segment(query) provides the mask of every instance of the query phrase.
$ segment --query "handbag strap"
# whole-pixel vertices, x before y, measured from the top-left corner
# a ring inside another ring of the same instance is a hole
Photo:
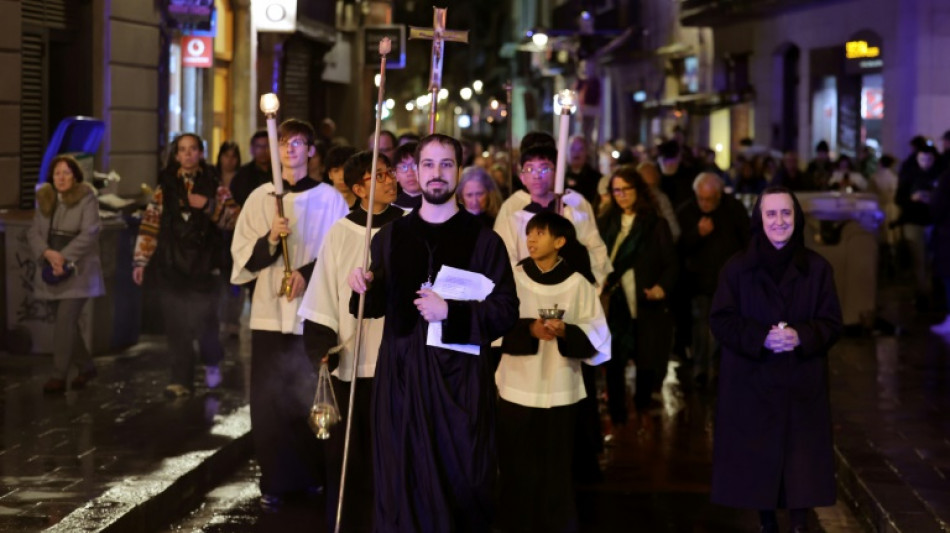
[[[53,232],[53,226],[58,208],[58,198],[59,194],[54,189],[54,202],[53,207],[50,214],[50,223],[48,229],[46,242],[48,247],[51,247],[51,236]]]

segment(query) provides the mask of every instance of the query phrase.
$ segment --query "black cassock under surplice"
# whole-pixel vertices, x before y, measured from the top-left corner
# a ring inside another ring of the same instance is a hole
[[[376,477],[376,530],[395,532],[421,531],[428,532],[489,531],[492,518],[492,502],[496,469],[494,426],[496,392],[489,352],[490,342],[506,333],[518,319],[518,301],[508,256],[502,240],[463,210],[442,224],[427,224],[416,211],[383,228],[372,240],[372,268],[375,279],[365,299],[366,317],[387,317],[374,380],[372,416],[374,428],[374,469]],[[481,345],[479,356],[425,345],[428,325],[413,304],[422,283],[435,277],[443,264],[483,274],[496,284],[491,294],[482,302],[448,300],[448,316],[443,322],[443,343]],[[354,293],[350,311],[356,310],[358,298]]]

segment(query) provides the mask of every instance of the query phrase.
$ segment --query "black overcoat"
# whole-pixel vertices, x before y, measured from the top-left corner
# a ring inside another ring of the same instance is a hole
[[[612,291],[609,303],[608,323],[615,341],[635,354],[638,367],[665,373],[669,352],[672,344],[673,324],[668,305],[668,297],[661,300],[648,300],[642,291],[659,284],[667,295],[671,295],[678,271],[678,266],[671,234],[667,221],[655,213],[646,211],[636,215],[631,230],[622,243],[612,263],[614,269],[605,282],[605,291]],[[632,335],[629,307],[621,283],[622,274],[633,268],[637,297],[637,335]],[[599,220],[599,229],[608,250],[612,250],[620,231],[621,218],[619,213],[610,213]]]
[[[372,239],[373,284],[365,294],[365,317],[386,319],[373,384],[371,415],[373,431],[373,466],[376,488],[375,530],[388,533],[490,532],[496,468],[494,431],[496,388],[489,350],[491,342],[507,333],[517,323],[519,304],[509,259],[502,239],[465,210],[461,210],[442,224],[427,224],[416,211],[385,226]],[[484,302],[448,300],[448,317],[442,321],[442,343],[480,345],[479,356],[427,345],[428,325],[413,304],[421,284],[429,278],[433,280],[443,265],[482,274],[496,284]],[[359,297],[352,294],[350,312],[357,315]]]
[[[932,267],[934,276],[945,280],[950,277],[950,170],[942,174],[938,181],[937,186],[932,198],[930,207],[934,226],[932,237],[933,249],[933,263]]]
[[[832,505],[835,501],[835,486],[829,394],[827,354],[840,333],[842,320],[831,267],[822,256],[800,245],[778,285],[757,259],[754,237],[749,249],[733,258],[724,266],[711,308],[710,326],[722,349],[714,443],[712,501],[719,504],[751,509],[800,508]],[[801,344],[792,352],[774,353],[763,346],[770,327],[784,321],[798,332]]]

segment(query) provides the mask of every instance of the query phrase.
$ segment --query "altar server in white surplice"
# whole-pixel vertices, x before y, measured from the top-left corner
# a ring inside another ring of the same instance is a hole
[[[307,418],[315,391],[316,376],[304,350],[303,325],[297,315],[299,304],[310,278],[319,249],[332,224],[349,211],[341,195],[329,185],[319,183],[308,175],[308,159],[315,153],[313,128],[307,122],[291,119],[281,124],[278,131],[280,160],[282,165],[284,219],[278,216],[273,183],[267,183],[254,190],[248,198],[237,221],[231,249],[234,261],[231,283],[241,284],[256,280],[251,309],[250,327],[252,331],[250,404],[254,445],[261,471],[260,487],[263,504],[268,507],[277,506],[287,497],[319,487],[322,483],[323,462],[317,440],[308,427]],[[291,290],[289,295],[279,296],[284,270],[280,234],[286,234],[291,270]]]
[[[556,210],[556,196],[554,192],[554,180],[557,151],[554,147],[541,145],[528,148],[521,156],[520,180],[527,190],[516,191],[503,203],[495,220],[494,230],[502,237],[513,265],[529,256],[526,244],[525,230],[527,223],[536,213]],[[578,240],[589,254],[590,266],[598,286],[602,285],[607,276],[612,270],[607,249],[598,231],[592,207],[584,196],[568,188],[563,196],[563,215],[574,225]],[[565,250],[565,258],[576,258],[572,250]]]
[[[581,402],[588,396],[581,367],[598,365],[610,359],[611,337],[594,284],[558,254],[565,244],[576,238],[572,224],[565,218],[550,212],[541,212],[527,223],[526,242],[530,256],[519,263],[514,270],[519,302],[519,322],[503,339],[501,361],[495,375],[499,395],[497,433],[500,482],[499,524],[504,531],[577,531],[578,523],[573,486],[572,464]],[[561,318],[539,316],[542,309],[562,311]]]
[[[353,354],[355,347],[356,318],[350,313],[351,290],[345,278],[354,269],[362,266],[369,194],[369,186],[372,167],[372,152],[365,151],[352,155],[343,166],[343,180],[359,201],[352,211],[333,225],[327,234],[298,313],[304,324],[305,345],[311,361],[316,365],[329,354],[332,371],[331,382],[341,413],[347,413],[353,374]],[[363,342],[357,375],[346,489],[342,519],[345,531],[368,532],[373,531],[374,492],[370,432],[371,425],[370,410],[372,384],[383,328],[384,318],[365,319],[363,326]],[[404,215],[405,211],[391,204],[396,198],[396,179],[385,155],[380,154],[377,166],[375,191],[373,201],[373,236],[383,226]],[[326,494],[328,531],[334,531],[344,448],[344,425],[332,432],[326,443],[327,486]]]

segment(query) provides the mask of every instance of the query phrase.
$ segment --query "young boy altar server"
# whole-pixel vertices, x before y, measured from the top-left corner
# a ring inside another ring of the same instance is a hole
[[[304,321],[305,346],[312,362],[317,366],[328,353],[332,353],[330,367],[334,367],[333,360],[338,358],[339,364],[332,372],[331,380],[342,418],[341,423],[332,431],[326,445],[327,477],[327,508],[328,532],[335,529],[344,447],[345,426],[353,374],[353,352],[355,348],[356,319],[348,312],[352,292],[347,282],[347,275],[363,262],[363,247],[357,244],[364,241],[369,202],[372,152],[364,151],[351,156],[343,166],[344,182],[359,200],[350,213],[335,223],[326,236],[318,256],[312,279],[304,295],[298,314]],[[369,532],[373,531],[374,493],[372,462],[370,404],[373,378],[384,322],[383,318],[365,320],[363,327],[363,341],[359,366],[356,370],[356,388],[350,442],[350,449],[341,530],[351,532]],[[379,154],[373,202],[372,234],[377,233],[381,227],[403,216],[406,212],[390,203],[396,199],[396,181],[385,155]]]
[[[572,459],[579,403],[587,396],[580,365],[598,365],[610,359],[610,332],[594,285],[558,254],[565,244],[576,238],[572,223],[556,213],[541,212],[527,222],[526,241],[529,256],[516,266],[514,274],[520,306],[518,324],[503,338],[501,362],[495,374],[499,395],[497,435],[500,477],[499,525],[505,532],[577,532],[578,524],[572,481]],[[561,317],[541,318],[542,309],[563,312]]]

